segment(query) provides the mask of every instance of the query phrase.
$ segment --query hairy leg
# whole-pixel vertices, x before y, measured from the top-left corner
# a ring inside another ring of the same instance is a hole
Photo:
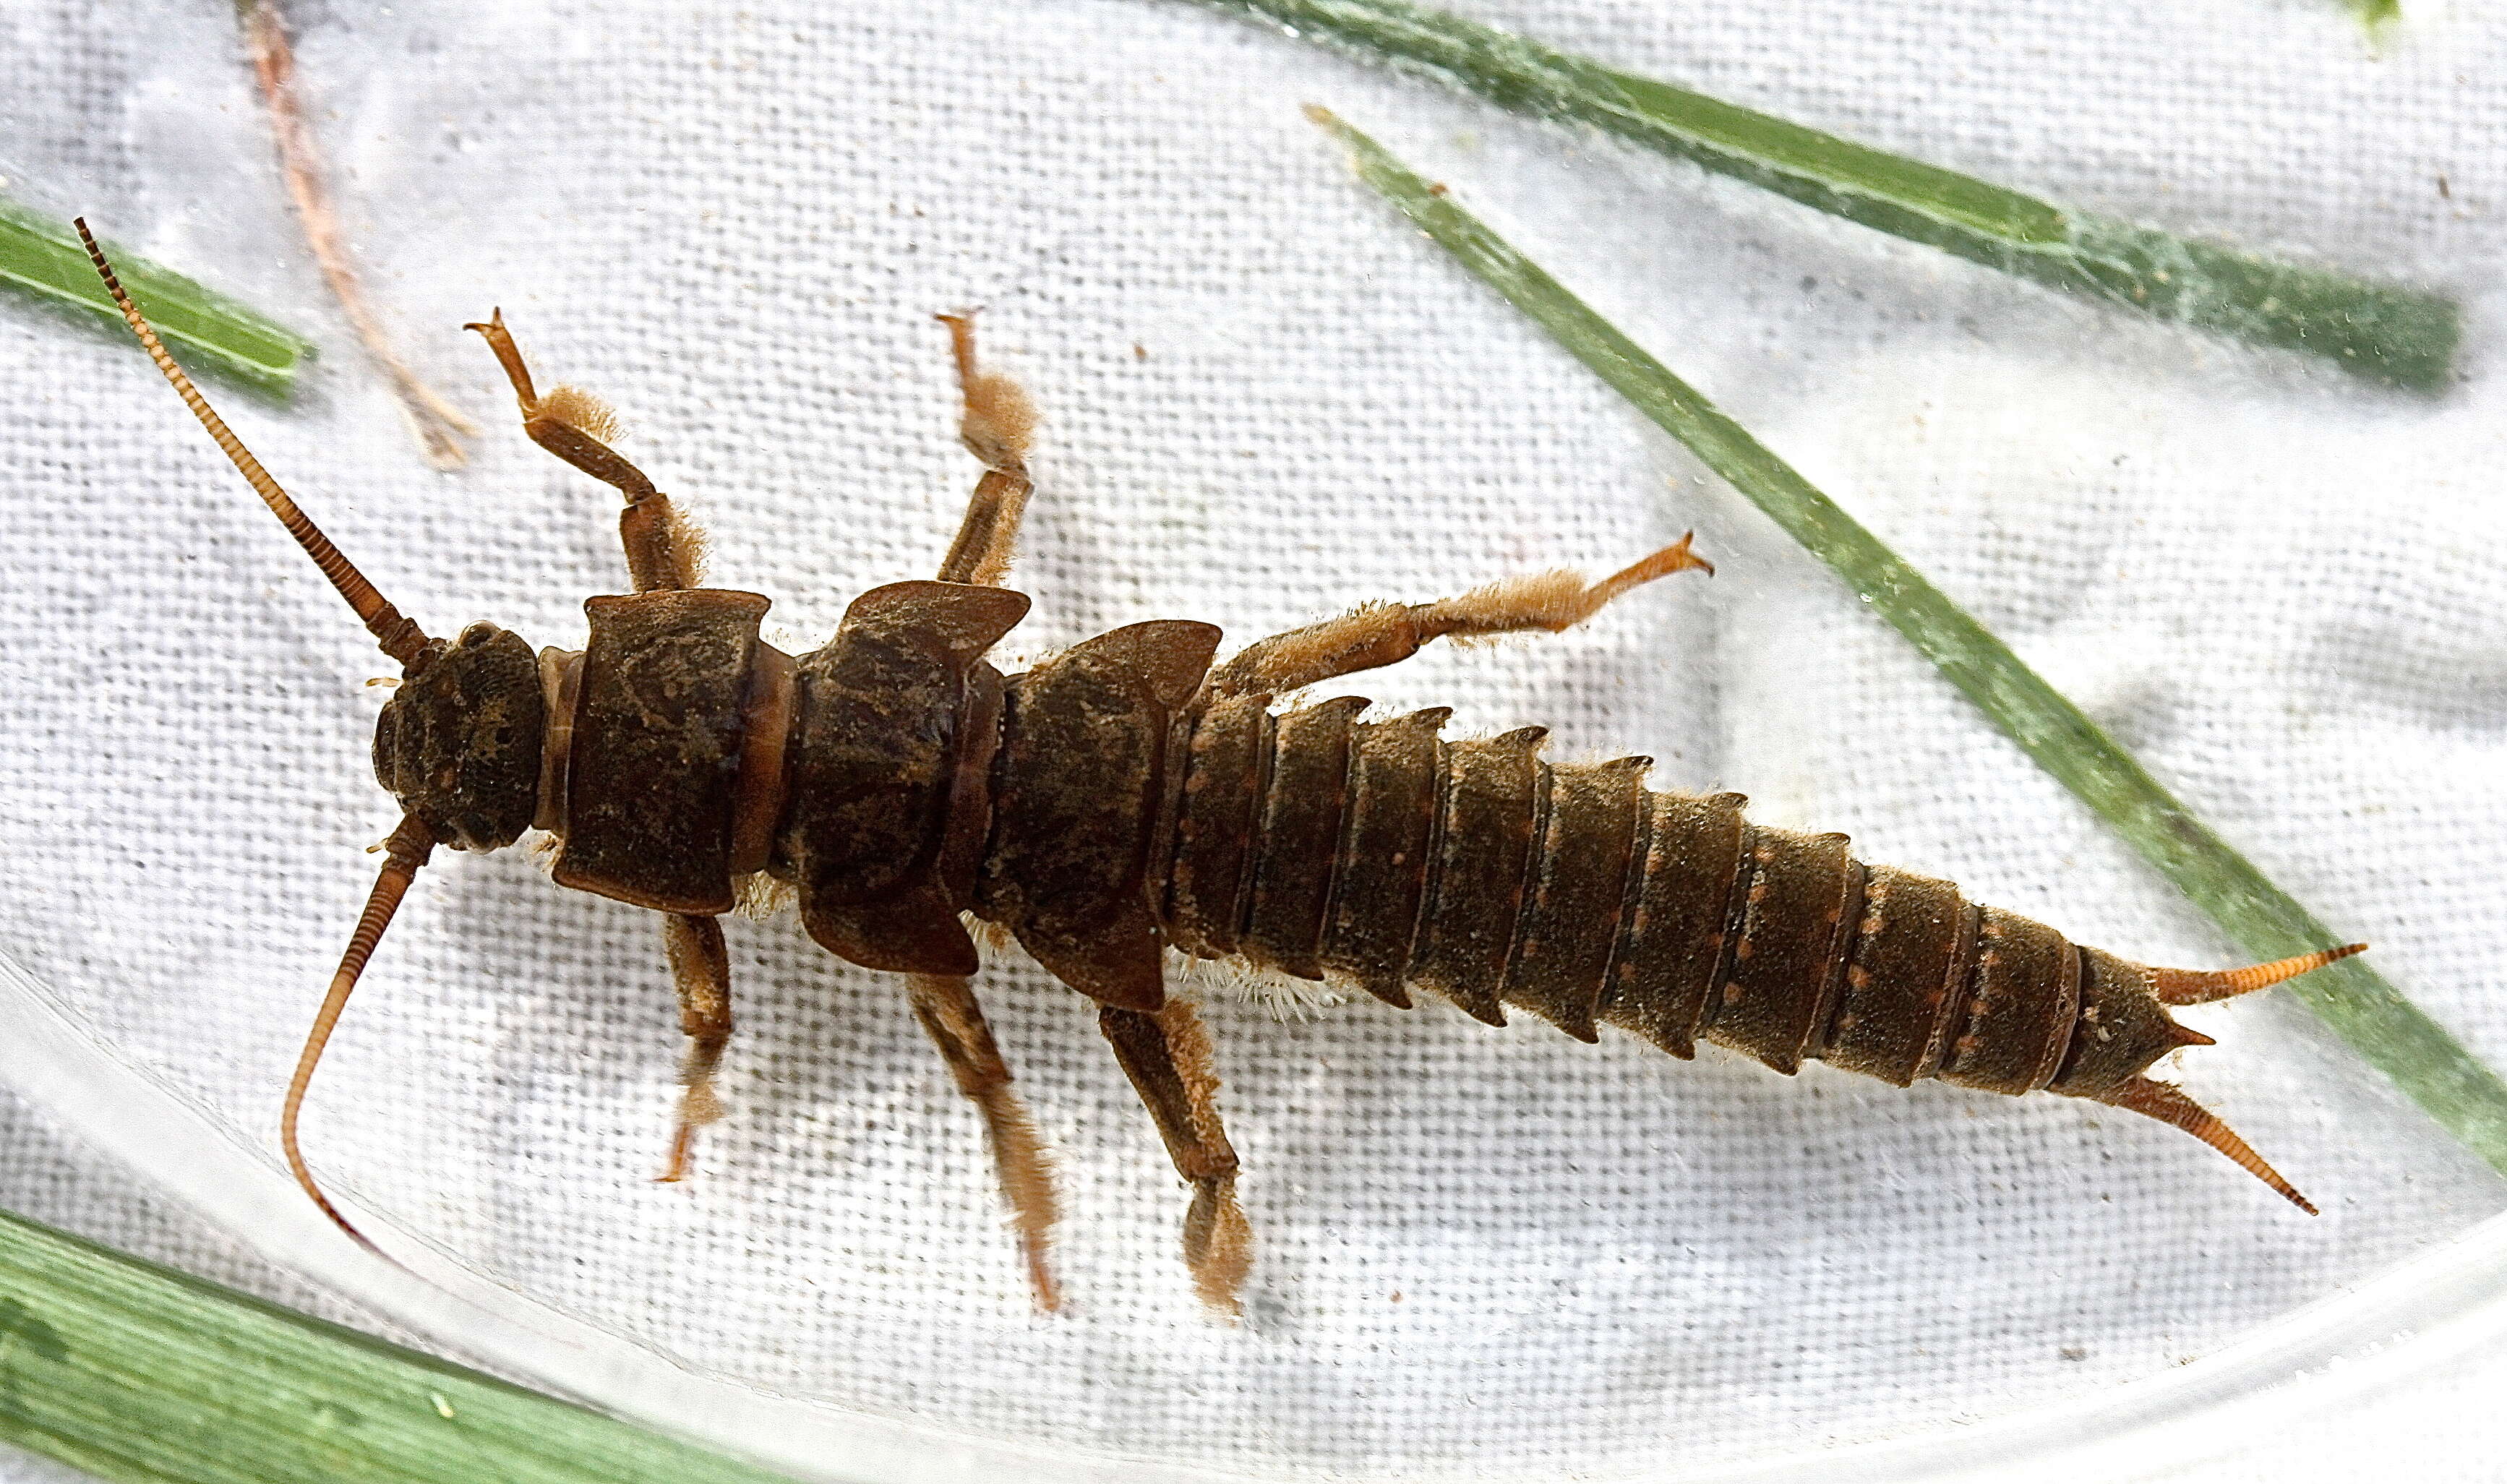
[[[701,583],[703,537],[637,467],[608,446],[621,431],[615,414],[598,399],[571,386],[559,386],[543,397],[536,393],[528,368],[497,310],[489,322],[463,326],[484,335],[506,374],[521,405],[526,434],[537,445],[587,474],[619,489],[628,502],[620,520],[620,531],[633,580],[637,592],[695,588]]]
[[[1233,1191],[1239,1163],[1222,1128],[1215,1103],[1218,1084],[1208,1034],[1188,1002],[1170,996],[1162,1009],[1152,1014],[1101,1005],[1099,1026],[1154,1120],[1179,1174],[1193,1187],[1195,1194],[1183,1227],[1183,1252],[1202,1302],[1231,1317],[1241,1315],[1241,1288],[1251,1267],[1251,1231]]]
[[[1049,1160],[1030,1115],[1011,1088],[1012,1079],[967,979],[915,974],[909,978],[917,1021],[940,1050],[962,1093],[977,1105],[985,1124],[1003,1195],[1011,1210],[1038,1308],[1050,1312],[1060,1307],[1059,1289],[1048,1263],[1049,1236],[1059,1214]],[[1008,570],[1018,527],[1033,485],[1023,464],[1035,414],[1024,392],[1012,380],[981,371],[975,351],[973,316],[970,312],[934,316],[948,326],[962,400],[961,442],[986,466],[937,576],[940,581],[998,587]]]
[[[712,1083],[733,1027],[727,948],[715,918],[667,913],[664,922],[665,948],[676,990],[683,1032],[689,1042],[681,1072],[683,1091],[666,1168],[659,1180],[672,1183],[685,1177],[696,1130],[721,1117],[722,1108]]]
[[[1049,1160],[1029,1113],[1011,1088],[1011,1077],[967,979],[916,974],[909,979],[916,1019],[941,1052],[961,1092],[976,1104],[983,1117],[1004,1197],[1011,1210],[1038,1308],[1049,1313],[1060,1306],[1059,1290],[1048,1262],[1048,1243],[1059,1213]]]
[[[1207,689],[1211,696],[1285,695],[1339,676],[1392,665],[1410,657],[1425,643],[1443,636],[1477,636],[1537,630],[1558,633],[1586,620],[1614,598],[1642,584],[1688,568],[1713,571],[1712,565],[1690,552],[1691,535],[1599,582],[1590,585],[1575,572],[1559,571],[1500,581],[1437,602],[1406,605],[1380,604],[1257,641],[1211,673]]]
[[[1036,416],[1024,391],[1008,378],[980,371],[975,354],[972,313],[936,315],[949,328],[963,403],[961,441],[986,467],[938,576],[943,581],[988,586],[999,586],[1009,567],[1018,527],[1033,488],[1024,461]]]

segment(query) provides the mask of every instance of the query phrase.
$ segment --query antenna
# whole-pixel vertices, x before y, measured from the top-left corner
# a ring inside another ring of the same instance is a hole
[[[373,952],[388,926],[413,878],[430,856],[436,843],[430,831],[414,815],[406,815],[385,845],[387,857],[306,1040],[283,1102],[280,1123],[281,1149],[298,1183],[330,1220],[366,1249],[391,1260],[340,1213],[318,1185],[298,1144],[298,1121],[306,1093],[331,1034]]]
[[[418,664],[431,641],[416,623],[399,613],[301,510],[215,413],[171,356],[120,282],[111,265],[82,217],[73,222],[91,260],[129,326],[165,378],[218,446],[357,614],[384,651],[406,668]]]

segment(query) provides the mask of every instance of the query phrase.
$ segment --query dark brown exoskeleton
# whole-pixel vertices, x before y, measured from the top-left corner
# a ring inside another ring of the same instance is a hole
[[[378,725],[375,767],[406,814],[289,1086],[280,1134],[296,1178],[345,1230],[297,1148],[296,1118],[325,1039],[408,885],[436,845],[493,851],[538,827],[556,840],[555,880],[659,913],[690,1050],[664,1180],[682,1177],[696,1128],[720,1115],[711,1083],[733,1024],[721,918],[761,876],[796,887],[804,929],[853,963],[907,975],[916,1016],[982,1113],[1040,1306],[1059,1302],[1044,1251],[1055,1207],[1043,1152],[971,990],[979,959],[965,920],[994,924],[1084,996],[1193,1192],[1182,1247],[1203,1300],[1232,1314],[1251,1257],[1208,1039],[1190,1005],[1165,991],[1166,951],[1356,988],[1402,1008],[1425,987],[1494,1026],[1516,1006],[1587,1042],[1613,1025],[1686,1060],[1707,1038],[1790,1074],[1811,1058],[1903,1085],[1930,1077],[2007,1095],[2050,1091],[2122,1106],[2187,1130],[2307,1211],[2314,1209],[2210,1112],[2143,1071],[2174,1048],[2209,1043],[2166,1011],[2265,987],[2357,951],[2358,944],[2223,974],[2150,968],[2073,944],[2041,923],[1966,902],[1951,884],[1854,860],[1845,839],[1751,825],[1737,797],[1650,792],[1643,758],[1553,765],[1537,727],[1483,740],[1444,740],[1441,709],[1370,723],[1354,698],[1278,711],[1278,701],[1331,678],[1398,663],[1436,637],[1569,629],[1636,585],[1704,563],[1684,540],[1595,585],[1564,572],[1500,583],[1435,604],[1375,606],[1263,640],[1213,669],[1219,630],[1185,620],[1136,624],[1090,639],[1026,673],[1005,678],[983,658],[1030,605],[1000,585],[1031,485],[1022,460],[1033,416],[1016,385],[976,368],[970,321],[950,315],[968,447],[987,467],[937,581],[895,582],[858,597],[824,648],[794,659],[758,639],[767,597],[699,586],[694,533],[640,471],[610,449],[606,410],[567,387],[541,396],[499,316],[480,326],[512,383],[533,441],[626,495],[620,528],[636,592],[588,599],[583,652],[537,651],[489,623],[432,639],[380,597],[245,452],[173,364],[89,237],[89,249],[135,332],[194,413],[406,672]]]

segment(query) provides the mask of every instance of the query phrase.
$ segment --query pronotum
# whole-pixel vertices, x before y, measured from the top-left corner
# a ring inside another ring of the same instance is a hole
[[[906,975],[916,1016],[983,1117],[1039,1306],[1059,1304],[1046,1248],[1056,1210],[1042,1150],[973,994],[974,926],[1003,933],[1085,997],[1192,1192],[1182,1250],[1204,1302],[1232,1314],[1252,1256],[1208,1039],[1190,1005],[1163,986],[1165,951],[1360,989],[1400,1008],[1425,988],[1493,1026],[1518,1007],[1589,1043],[1609,1025],[1687,1060],[1703,1037],[1790,1074],[1810,1058],[1905,1086],[1928,1077],[2004,1095],[2049,1091],[2124,1107],[2186,1130],[2309,1213],[2315,1209],[2213,1114],[2144,1071],[2174,1048],[2210,1043],[2167,1010],[2248,993],[2362,950],[2354,944],[2231,972],[2156,969],[2075,944],[2036,922],[1966,902],[1952,884],[1854,859],[1844,838],[1752,825],[1738,796],[1650,792],[1643,757],[1581,765],[1544,761],[1540,727],[1478,741],[1442,738],[1443,708],[1367,723],[1356,698],[1277,709],[1310,685],[1399,662],[1435,638],[1569,629],[1635,586],[1706,564],[1683,540],[1594,585],[1565,571],[1498,583],[1427,605],[1376,605],[1261,640],[1214,667],[1220,631],[1190,620],[1139,623],[1092,638],[1025,673],[1003,677],[984,656],[1028,612],[1029,598],[1000,586],[1032,484],[1023,463],[1033,416],[1016,383],[977,367],[970,319],[949,315],[966,446],[986,467],[937,580],[891,583],[859,596],[825,647],[794,658],[759,641],[766,597],[699,585],[696,533],[641,472],[611,449],[607,409],[571,387],[540,394],[500,314],[478,325],[513,385],[531,440],[626,496],[620,528],[635,593],[587,598],[587,649],[539,651],[488,622],[434,639],[381,597],[239,444],[165,351],[81,222],[93,263],[161,372],[405,673],[378,722],[375,769],[405,814],[289,1083],[279,1133],[290,1170],[333,1222],[365,1241],[323,1194],[297,1145],[298,1113],[328,1035],[413,878],[437,846],[492,851],[537,828],[555,840],[554,880],[658,913],[689,1046],[664,1180],[683,1177],[696,1129],[721,1115],[711,1083],[732,1028],[728,959],[718,920],[762,881],[793,887],[808,935],[856,965]]]

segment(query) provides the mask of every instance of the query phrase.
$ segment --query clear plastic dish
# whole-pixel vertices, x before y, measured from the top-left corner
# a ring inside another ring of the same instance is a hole
[[[786,648],[815,647],[856,591],[932,568],[970,483],[934,311],[980,304],[988,350],[1041,402],[1040,492],[1015,581],[1038,599],[1018,655],[1144,617],[1206,617],[1245,640],[1370,598],[1425,599],[1516,571],[1613,567],[1694,525],[1720,575],[1660,584],[1568,636],[1433,654],[1344,687],[1391,709],[1452,704],[1458,731],[1548,722],[1562,756],[1652,753],[1658,786],[1739,788],[1766,823],[1851,831],[1858,848],[2137,959],[2215,965],[2234,953],[1815,566],[1362,193],[1295,106],[1324,100],[1436,174],[1934,575],[2472,1046],[2498,1061],[2507,640],[2489,364],[2496,153],[2468,147],[2498,37],[2468,18],[2369,63],[2336,15],[2126,34],[2092,11],[1788,3],[1662,23],[1564,3],[1505,18],[1558,43],[2092,207],[2461,287],[2474,310],[2465,384],[2423,402],[2071,303],[1674,168],[1532,128],[1175,5],[506,13],[453,5],[315,25],[302,39],[369,277],[415,363],[483,424],[469,470],[431,473],[318,297],[280,196],[218,7],[22,38],[70,97],[13,101],[9,175],[132,247],[323,333],[329,354],[295,413],[218,391],[241,434],[393,599],[440,632],[478,617],[572,648],[582,597],[620,585],[609,496],[523,443],[484,349],[453,328],[499,304],[540,371],[618,403],[639,458],[710,530],[715,581],[769,594]],[[382,952],[308,1107],[308,1151],[383,1242],[441,1286],[404,1282],[337,1242],[277,1173],[270,1132],[286,1071],[393,817],[365,762],[384,662],[125,345],[18,313],[0,320],[10,385],[0,917],[9,1079],[233,1229],[474,1355],[834,1478],[943,1479],[1014,1465],[1034,1477],[1925,1477],[2216,1440],[2495,1340],[2503,1187],[2281,995],[2218,1008],[2176,1073],[2326,1208],[2310,1221],[2181,1135],[2091,1105],[1765,1069],[1358,1003],[1291,1021],[1214,994],[1209,1006],[1261,1256],[1241,1328],[1203,1317],[1174,1252],[1184,1200],[1080,1001],[1021,960],[990,968],[982,992],[1061,1168],[1067,1314],[1034,1315],[972,1120],[890,984],[812,949],[788,919],[732,927],[741,1032],[696,1181],[655,1185],[678,1047],[656,932],[634,911],[550,887],[526,853],[438,860]],[[2263,73],[2313,108],[2202,90]],[[2048,78],[2121,78],[2101,98]]]

